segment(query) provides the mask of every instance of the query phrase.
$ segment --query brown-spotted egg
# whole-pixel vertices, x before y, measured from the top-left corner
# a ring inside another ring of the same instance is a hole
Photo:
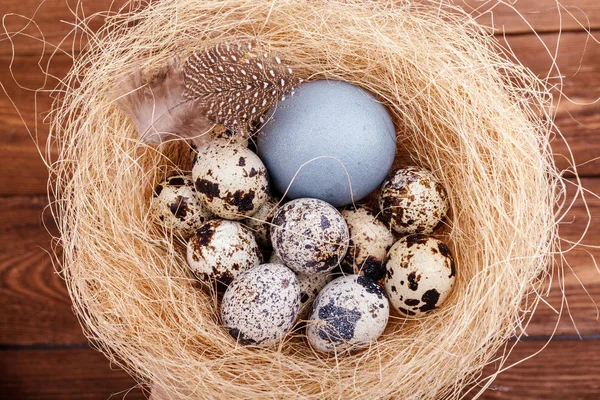
[[[386,265],[387,272],[384,285],[393,308],[407,316],[418,316],[438,307],[443,303],[450,293],[455,280],[455,265],[453,257],[448,247],[438,239],[420,234],[414,234],[402,238],[391,247]]]
[[[319,294],[313,304],[312,312],[307,331],[307,338],[313,348],[322,352],[340,352],[351,348],[354,350],[367,347],[382,334],[387,324],[389,316],[389,304],[384,290],[373,280],[364,276],[354,275],[347,275],[338,278],[329,283]]]
[[[224,141],[213,141],[210,145],[198,154],[192,172],[194,182],[198,194],[208,209],[221,218],[233,220],[241,220],[256,213],[267,200],[269,187],[266,168],[258,156],[249,149],[239,145],[222,143]]]
[[[231,282],[238,274],[259,264],[262,260],[262,255],[251,231],[241,223],[227,220],[216,219],[203,224],[190,239],[187,246],[187,260],[191,270],[200,281],[208,283],[216,282],[220,290]]]
[[[267,346],[277,343],[294,325],[297,317],[300,304],[300,290],[298,280],[295,273],[283,265],[277,264],[262,264],[240,274],[229,286],[223,297],[221,305],[221,314],[223,323],[231,335],[242,345],[254,345]]]
[[[250,228],[253,232],[259,245],[264,248],[270,248],[271,246],[270,233],[271,221],[280,204],[280,200],[272,196],[269,196],[268,200],[260,207],[256,213],[244,220],[244,224]]]
[[[301,198],[289,202],[279,208],[272,219],[271,232],[271,241],[274,250],[286,266],[299,273],[312,274],[328,272],[337,266],[346,253],[348,246],[349,235],[347,225],[339,211],[329,204],[321,200],[310,198]]]
[[[350,238],[348,251],[342,262],[342,267],[344,272],[357,274],[366,276],[376,281],[381,280],[385,275],[385,269],[384,264],[387,252],[394,242],[394,237],[391,231],[379,218],[375,212],[364,206],[359,206],[355,208],[347,208],[341,212],[348,226]]]
[[[401,234],[421,233],[430,234],[440,225],[449,208],[448,198],[445,190],[432,173],[424,169],[415,167],[395,169],[388,176],[382,185],[379,195],[379,204],[383,217],[390,221],[390,228]]]
[[[197,195],[191,176],[183,175],[169,177],[169,178],[155,187],[151,203],[151,212],[159,219],[162,226],[185,238],[190,237],[200,226],[213,217],[212,213],[203,205]]]

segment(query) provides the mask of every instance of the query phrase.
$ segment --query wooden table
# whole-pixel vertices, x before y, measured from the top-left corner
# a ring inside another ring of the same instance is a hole
[[[78,52],[81,43],[61,40],[73,27],[60,21],[74,21],[68,8],[76,9],[73,0],[48,0],[36,11],[41,0],[3,0],[0,13],[14,13],[33,18],[51,45],[43,46],[37,28],[22,17],[10,15],[3,21],[7,32],[22,30],[22,35],[0,35],[0,82],[4,93],[0,97],[0,307],[0,398],[65,399],[102,399],[116,393],[116,398],[144,398],[140,389],[130,390],[136,383],[121,370],[111,368],[104,356],[89,347],[74,315],[64,284],[55,272],[46,249],[52,244],[44,226],[53,231],[51,218],[47,209],[46,171],[31,136],[44,143],[47,133],[42,113],[49,109],[50,101],[44,93],[35,94],[34,89],[52,88],[56,81],[52,79],[44,80],[43,70],[57,77],[63,76],[70,66],[70,58],[63,50]],[[568,140],[578,164],[581,180],[591,192],[600,193],[600,138],[600,54],[600,46],[587,31],[600,37],[600,2],[596,0],[563,0],[562,17],[562,33],[559,37],[560,17],[554,0],[519,0],[515,6],[529,22],[530,26],[508,6],[496,6],[493,20],[501,40],[506,40],[524,64],[542,76],[556,77],[558,73],[542,43],[546,45],[550,54],[556,53],[558,66],[564,79],[563,93],[572,101],[561,101],[556,121]],[[548,302],[551,306],[542,305],[527,330],[529,336],[516,346],[510,361],[517,361],[546,348],[542,352],[502,373],[483,398],[526,399],[600,399],[600,327],[596,302],[600,302],[600,271],[594,264],[593,257],[600,257],[600,250],[581,250],[570,252],[567,258],[570,264],[562,280],[555,279]],[[579,237],[587,222],[585,206],[578,200],[561,230],[562,235],[571,240]],[[587,198],[592,221],[584,243],[600,245],[600,200],[589,194]],[[118,6],[123,1],[101,0],[84,0],[80,16]],[[466,7],[479,7],[480,21],[490,24],[489,4],[470,0],[455,0]],[[568,148],[557,140],[554,149],[558,166],[566,169]],[[561,308],[560,288],[566,292],[568,303],[562,303],[564,312],[560,321],[553,308]],[[101,25],[102,19],[94,19],[91,24],[93,29]]]

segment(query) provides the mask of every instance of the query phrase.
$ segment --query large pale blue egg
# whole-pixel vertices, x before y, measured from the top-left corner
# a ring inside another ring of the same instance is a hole
[[[343,206],[362,199],[378,187],[388,174],[394,160],[396,148],[396,137],[392,120],[386,108],[365,90],[346,82],[321,80],[305,83],[295,90],[295,94],[278,103],[268,114],[269,120],[263,127],[258,137],[258,153],[268,169],[272,183],[282,193],[289,189],[286,196],[292,199],[306,197],[321,199],[335,206]]]

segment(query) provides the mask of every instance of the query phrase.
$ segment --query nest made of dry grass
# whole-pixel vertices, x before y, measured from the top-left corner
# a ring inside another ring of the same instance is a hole
[[[519,333],[538,300],[523,301],[540,289],[558,243],[555,203],[560,192],[560,177],[554,166],[549,145],[553,127],[551,97],[544,84],[528,70],[508,60],[492,35],[463,13],[439,1],[360,1],[290,0],[268,1],[222,0],[183,0],[158,2],[113,16],[79,57],[61,89],[61,95],[51,116],[52,141],[59,147],[59,156],[51,165],[53,191],[64,256],[62,265],[74,306],[88,337],[111,359],[144,383],[156,382],[170,398],[460,398],[468,386],[476,393],[492,381],[478,374],[510,336]],[[130,120],[115,106],[114,88],[138,66],[147,77],[166,66],[176,54],[183,60],[194,51],[220,42],[251,39],[259,42],[315,78],[339,79],[355,83],[373,92],[391,110],[398,133],[399,145],[418,164],[432,169],[448,191],[452,211],[447,231],[458,265],[455,291],[444,307],[418,321],[393,318],[382,337],[367,350],[338,358],[315,354],[297,332],[278,347],[259,350],[238,345],[220,325],[214,300],[197,287],[188,272],[180,243],[155,226],[148,207],[152,187],[170,172],[189,167],[189,149],[181,143],[158,148],[141,143]]]

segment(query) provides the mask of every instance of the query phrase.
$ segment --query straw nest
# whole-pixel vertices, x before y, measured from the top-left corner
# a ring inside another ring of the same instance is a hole
[[[466,388],[479,393],[492,380],[478,373],[513,334],[519,335],[539,297],[528,295],[539,292],[558,245],[555,208],[561,181],[553,163],[549,142],[552,133],[551,98],[543,82],[517,63],[509,61],[491,34],[476,24],[469,16],[438,1],[413,2],[282,0],[278,1],[210,0],[163,1],[110,17],[105,27],[94,35],[90,47],[77,58],[52,113],[52,139],[59,149],[59,157],[51,166],[53,191],[63,250],[62,266],[74,306],[88,337],[112,360],[145,384],[156,383],[168,398],[455,398],[464,395]],[[383,336],[367,350],[335,358],[313,353],[298,330],[276,348],[258,349],[239,346],[219,324],[216,300],[203,292],[189,275],[181,243],[157,227],[148,212],[152,187],[170,173],[190,169],[190,148],[181,140],[157,147],[139,142],[133,123],[115,106],[115,87],[138,67],[147,78],[169,64],[175,54],[183,60],[195,51],[220,41],[256,40],[309,74],[311,79],[326,78],[354,82],[375,94],[389,109],[395,121],[400,149],[414,163],[432,169],[448,190],[452,211],[445,234],[457,258],[457,284],[446,306],[417,321],[393,317]]]

